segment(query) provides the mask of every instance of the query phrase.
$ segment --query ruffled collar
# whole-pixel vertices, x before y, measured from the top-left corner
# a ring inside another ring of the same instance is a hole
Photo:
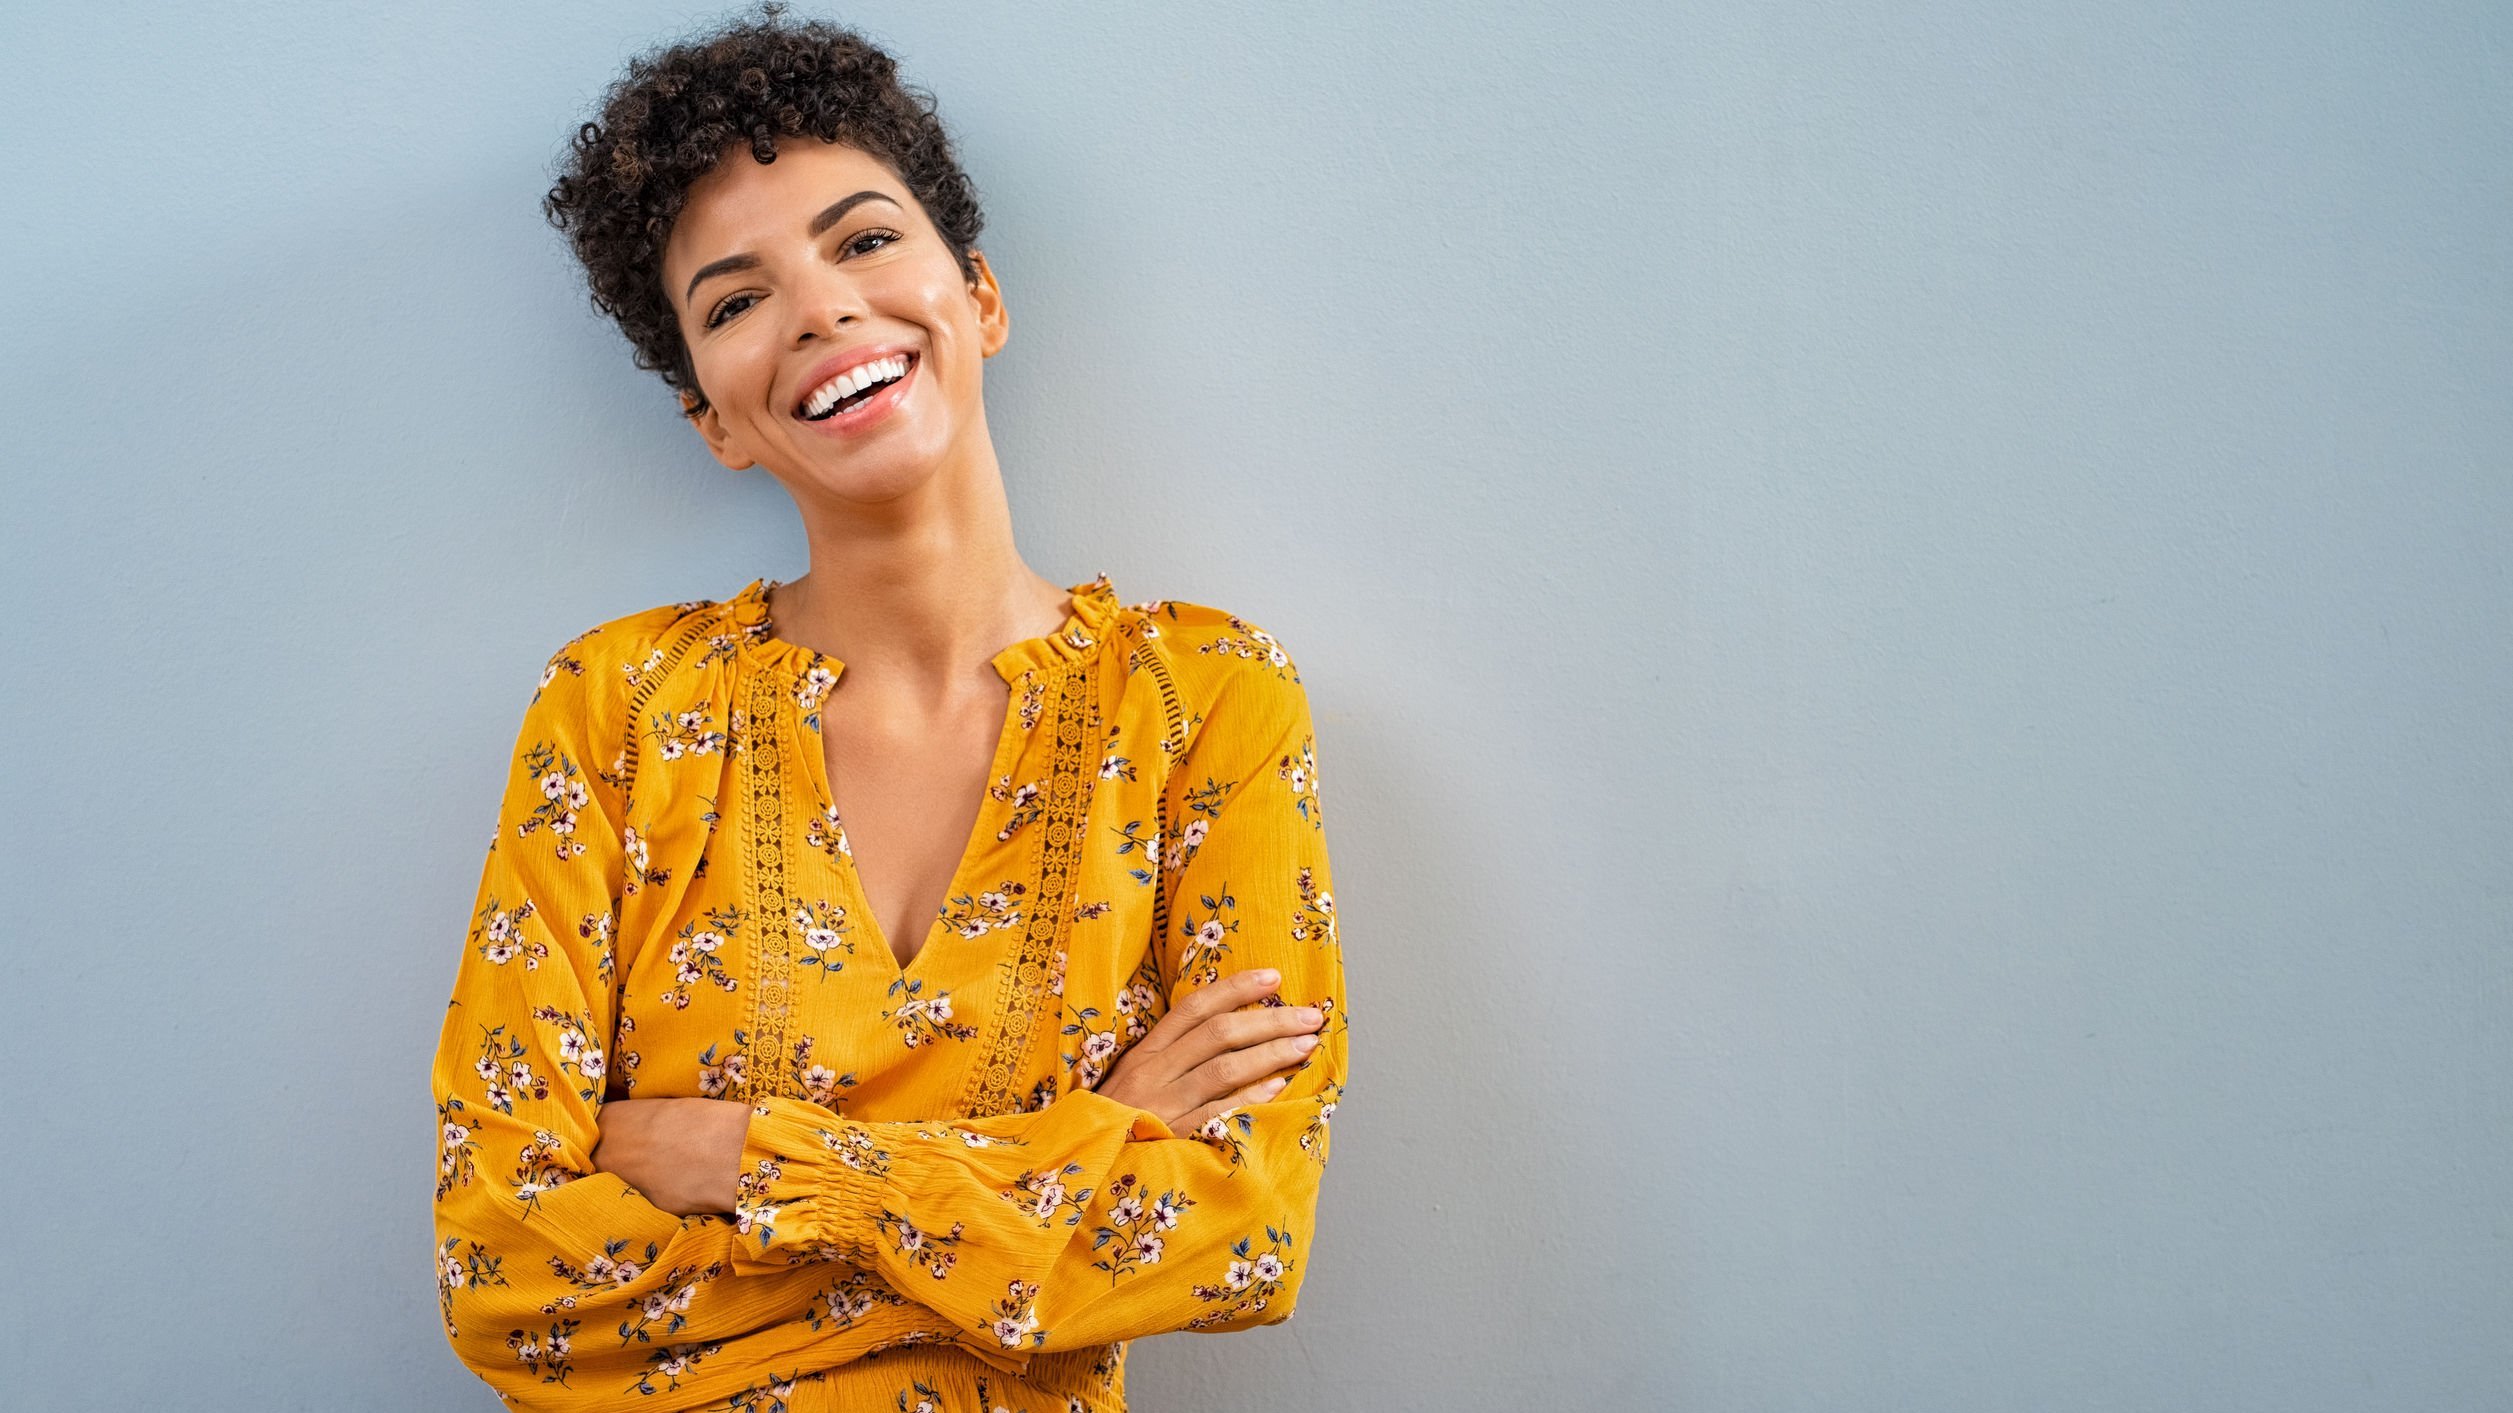
[[[1091,580],[1068,586],[1069,599],[1065,620],[1054,633],[1016,641],[992,656],[991,663],[1008,683],[1016,683],[1027,674],[1063,663],[1085,661],[1114,631],[1121,603],[1104,571]],[[757,664],[811,684],[817,678],[822,691],[833,685],[845,666],[838,658],[777,637],[768,613],[768,595],[785,580],[755,579],[721,606],[738,629],[743,653]]]

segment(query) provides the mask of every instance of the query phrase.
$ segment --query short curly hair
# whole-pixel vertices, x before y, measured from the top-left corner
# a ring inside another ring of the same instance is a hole
[[[662,252],[692,184],[741,146],[761,164],[775,160],[777,141],[807,135],[856,147],[886,164],[917,199],[970,281],[978,277],[970,255],[984,223],[978,193],[959,163],[930,93],[901,83],[894,58],[854,31],[822,21],[788,22],[780,0],[767,0],[755,16],[639,56],[604,94],[598,118],[579,127],[563,170],[543,201],[544,214],[567,238],[587,274],[593,305],[617,323],[632,346],[637,367],[661,374],[693,415],[707,406],[661,276]]]

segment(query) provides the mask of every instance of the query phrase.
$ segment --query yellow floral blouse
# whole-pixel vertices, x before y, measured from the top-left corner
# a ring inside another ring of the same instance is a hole
[[[992,662],[1012,688],[986,797],[943,907],[905,969],[877,930],[826,783],[819,709],[844,665],[775,636],[761,580],[727,600],[666,605],[598,625],[556,651],[525,714],[431,1073],[440,1134],[434,1217],[443,1328],[457,1355],[512,1405],[533,1410],[1122,1410],[1125,1342],[1157,1331],[1238,1329],[1287,1319],[1307,1262],[1330,1122],[1343,1090],[1348,1027],[1309,710],[1295,665],[1274,637],[1227,612],[1177,601],[1120,605],[1105,575],[1075,587],[1061,631],[1005,647]],[[1323,1041],[1280,1092],[1183,1135],[1092,1088],[1172,1003],[1229,971],[1279,969],[1278,1003],[1326,1008]],[[676,1217],[590,1162],[606,1097],[713,1096],[752,1104],[735,1214]]]

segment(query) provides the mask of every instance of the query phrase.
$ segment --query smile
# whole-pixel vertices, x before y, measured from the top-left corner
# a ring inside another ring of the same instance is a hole
[[[885,392],[894,388],[903,389],[918,360],[914,352],[910,351],[876,357],[843,369],[821,381],[803,398],[793,414],[805,422],[824,423],[839,420],[855,421],[854,414],[868,409],[878,399],[885,404],[897,401],[895,396],[884,397]]]

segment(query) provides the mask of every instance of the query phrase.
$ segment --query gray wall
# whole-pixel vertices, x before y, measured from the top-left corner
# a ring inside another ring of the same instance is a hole
[[[1230,606],[1293,647],[1317,705],[1350,962],[1356,1069],[1299,1318],[1273,1330],[1138,1346],[1142,1408],[2465,1409],[2513,1406],[2513,1037],[2513,578],[2513,13],[2498,3],[2262,7],[1929,5],[861,5],[848,11],[939,95],[983,190],[1017,327],[988,392],[1026,552],[1050,576]],[[557,147],[628,54],[714,13],[654,3],[109,5],[42,0],[0,18],[6,531],[7,1190],[13,1226],[0,1343],[23,1407],[490,1409],[436,1333],[426,1227],[432,1152],[423,1078],[514,724],[546,651],[600,618],[803,567],[792,509],[763,477],[724,474],[595,316],[535,206]]]

